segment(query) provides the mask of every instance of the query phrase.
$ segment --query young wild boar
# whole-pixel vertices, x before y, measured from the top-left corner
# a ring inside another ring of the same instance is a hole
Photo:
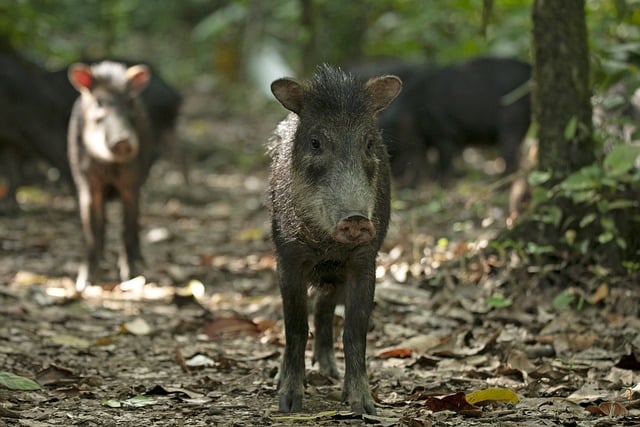
[[[93,275],[104,248],[105,224],[105,203],[110,196],[115,195],[121,200],[123,208],[123,234],[124,246],[119,259],[120,279],[127,280],[134,276],[142,259],[139,243],[139,205],[140,189],[148,174],[151,164],[151,151],[150,128],[146,112],[138,96],[148,84],[150,77],[149,69],[143,65],[126,66],[120,63],[105,61],[93,65],[75,64],[69,68],[68,75],[70,82],[80,93],[71,113],[68,135],[68,154],[70,166],[77,190],[82,226],[88,252],[86,262],[81,265],[76,282],[77,291],[82,291]]]
[[[286,78],[274,81],[270,89],[283,106],[292,112],[279,125],[270,141],[269,152],[272,158],[269,195],[272,220],[272,231],[278,266],[278,279],[283,303],[286,343],[279,379],[279,407],[284,413],[301,410],[305,375],[304,353],[308,335],[307,310],[307,285],[315,286],[318,292],[314,302],[314,323],[315,329],[314,358],[323,374],[338,378],[339,374],[333,350],[333,316],[336,303],[344,300],[346,311],[343,338],[345,357],[345,373],[343,397],[355,412],[372,414],[376,412],[371,394],[365,365],[366,337],[374,298],[376,257],[387,230],[390,211],[390,189],[389,166],[386,148],[377,129],[376,115],[394,99],[401,89],[401,80],[394,76],[376,77],[365,82],[324,64],[308,83]]]

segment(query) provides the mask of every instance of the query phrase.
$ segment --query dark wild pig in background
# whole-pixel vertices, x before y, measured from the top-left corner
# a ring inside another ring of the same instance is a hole
[[[67,120],[61,120],[57,113],[62,106],[57,93],[47,83],[44,69],[20,56],[17,52],[0,53],[0,168],[6,183],[6,196],[0,197],[3,210],[12,211],[17,209],[16,191],[25,181],[25,158],[42,157],[58,169],[64,178],[70,178],[71,174],[67,163],[66,148]]]
[[[146,111],[139,97],[149,82],[150,72],[145,65],[126,66],[120,63],[106,61],[94,65],[74,64],[69,69],[69,80],[81,95],[74,104],[69,124],[68,139],[68,155],[74,181],[77,189],[81,220],[87,248],[87,261],[80,266],[75,288],[81,291],[93,277],[104,248],[105,224],[105,203],[111,195],[117,195],[123,205],[123,236],[124,246],[119,259],[120,280],[127,280],[135,275],[142,260],[139,242],[139,201],[141,188],[147,176],[152,163],[152,150],[151,131]]]
[[[271,157],[270,198],[273,237],[278,265],[278,278],[283,304],[286,343],[279,379],[279,409],[284,412],[300,411],[302,404],[305,375],[305,350],[308,334],[307,311],[307,285],[316,286],[317,293],[314,303],[315,337],[313,359],[318,362],[321,374],[339,378],[333,347],[333,320],[335,306],[340,300],[345,302],[345,327],[343,335],[345,366],[343,397],[355,412],[372,414],[376,412],[370,390],[365,364],[366,338],[374,298],[376,256],[387,231],[390,212],[390,183],[387,151],[377,127],[376,115],[388,105],[400,91],[402,84],[399,78],[392,76],[375,77],[366,82],[325,64],[319,68],[310,82],[300,82],[289,77],[273,81],[271,88],[273,93],[283,106],[292,112],[277,128],[268,146]]]
[[[405,71],[408,77],[404,82],[404,90],[390,108],[381,114],[380,121],[383,135],[392,155],[392,171],[400,186],[415,187],[424,177],[424,172],[432,169],[426,161],[427,148],[434,148],[438,154],[436,177],[441,184],[447,184],[452,174],[452,163],[456,154],[469,145],[493,144],[497,146],[505,163],[505,173],[514,173],[518,168],[521,143],[529,127],[531,113],[529,92],[527,84],[531,74],[531,65],[514,59],[481,57],[470,60],[444,66],[415,65],[413,70]]]

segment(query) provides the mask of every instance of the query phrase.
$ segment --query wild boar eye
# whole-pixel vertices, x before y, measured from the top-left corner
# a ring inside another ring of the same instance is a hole
[[[318,154],[322,151],[321,148],[322,148],[320,140],[317,138],[313,137],[312,139],[311,137],[310,143],[312,151],[314,154]]]

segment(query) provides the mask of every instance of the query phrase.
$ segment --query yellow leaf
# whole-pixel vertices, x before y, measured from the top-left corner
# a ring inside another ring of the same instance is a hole
[[[518,403],[519,399],[515,392],[509,389],[501,388],[487,388],[489,389],[480,390],[467,394],[466,397],[467,402],[471,404],[475,404],[479,402],[488,401],[503,401],[511,403]]]
[[[264,236],[263,230],[259,228],[256,227],[252,228],[247,228],[242,231],[236,236],[236,240],[243,242],[261,240]]]
[[[603,284],[599,286],[595,293],[591,296],[590,301],[592,304],[596,304],[601,301],[605,300],[608,297],[609,293],[609,286],[605,283],[603,283]]]

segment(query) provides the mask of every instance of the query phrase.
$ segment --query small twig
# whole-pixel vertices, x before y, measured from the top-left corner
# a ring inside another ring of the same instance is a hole
[[[184,356],[179,348],[176,348],[174,353],[176,358],[176,360],[180,366],[183,372],[187,373],[191,372],[189,367],[186,363]]]

